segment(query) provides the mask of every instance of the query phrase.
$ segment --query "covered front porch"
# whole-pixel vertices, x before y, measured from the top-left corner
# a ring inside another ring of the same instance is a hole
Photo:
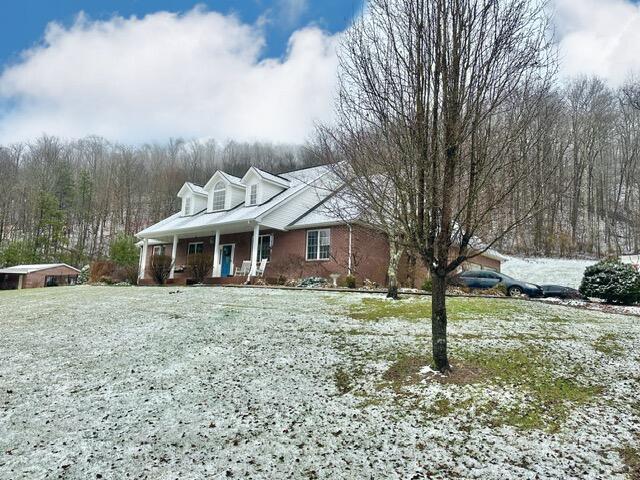
[[[139,274],[139,284],[155,284],[151,269],[151,262],[153,255],[165,255],[171,257],[171,267],[167,283],[172,284],[184,284],[193,283],[189,260],[190,255],[200,254],[210,259],[210,267],[203,283],[215,284],[226,283],[243,283],[262,273],[260,269],[270,257],[273,244],[274,231],[257,223],[245,223],[241,225],[225,225],[208,232],[174,232],[173,234],[142,239]]]

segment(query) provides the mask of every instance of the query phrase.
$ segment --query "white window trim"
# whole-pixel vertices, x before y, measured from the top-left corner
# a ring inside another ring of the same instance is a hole
[[[152,254],[153,256],[160,255],[164,255],[165,247],[165,245],[154,245],[152,249]],[[160,251],[159,255],[158,253],[157,255],[156,250]]]
[[[330,253],[328,258],[320,258],[320,232],[327,232],[327,236],[329,244],[329,253],[331,250],[331,229],[327,228],[322,229],[315,229],[307,230],[306,234],[305,243],[305,257],[306,261],[328,261],[332,259]],[[309,235],[312,232],[318,232],[318,243],[316,247],[316,258],[309,258],[308,255],[309,251],[308,247]]]
[[[183,207],[184,215],[190,215],[193,207],[193,199],[188,195],[184,197],[183,202]]]
[[[220,180],[215,184],[211,194],[211,211],[220,211],[226,209],[227,193],[227,187],[224,181]],[[216,192],[223,192],[223,200],[221,208],[216,208],[215,202],[215,198]],[[221,188],[215,188],[222,183],[223,187]]]
[[[260,242],[260,238],[266,237],[270,237],[270,249],[273,249],[274,239],[273,233],[268,233],[270,234],[261,234],[259,235],[258,246],[258,256],[257,261],[259,262],[262,260],[261,255]],[[269,263],[270,259],[266,261]]]
[[[187,257],[190,255],[191,245],[203,245],[202,249],[202,253],[204,253],[204,242],[191,242],[188,244],[187,251]],[[196,251],[195,253],[197,253]]]
[[[230,243],[226,244],[220,244],[219,247],[219,257],[220,261],[219,268],[219,272],[218,272],[221,276],[222,265],[223,247],[230,246],[231,246],[231,254],[230,265],[229,276],[233,276],[235,271],[234,269],[235,243]]]
[[[253,206],[258,205],[259,191],[259,185],[256,183],[249,185],[247,189],[247,206]],[[252,194],[251,192],[253,187],[255,187],[255,201],[253,204],[251,201]]]

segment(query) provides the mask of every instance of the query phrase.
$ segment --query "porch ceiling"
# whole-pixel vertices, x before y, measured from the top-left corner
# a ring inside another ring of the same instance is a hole
[[[173,232],[169,231],[156,234],[140,235],[140,238],[146,238],[169,243],[173,242],[173,236],[177,235],[178,239],[198,237],[211,237],[215,235],[216,230],[219,230],[221,235],[240,233],[247,233],[252,234],[255,223],[245,221],[231,224],[227,224],[216,226],[211,226],[208,228],[202,228],[186,230],[180,230]],[[267,225],[260,225],[260,230],[274,230],[273,228]]]

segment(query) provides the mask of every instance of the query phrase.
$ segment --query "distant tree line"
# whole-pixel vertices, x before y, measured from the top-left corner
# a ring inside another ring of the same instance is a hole
[[[314,156],[301,146],[230,142],[226,143],[173,140],[164,145],[147,145],[136,147],[111,143],[102,138],[90,137],[75,141],[64,141],[56,137],[44,136],[31,142],[0,146],[0,265],[54,261],[64,261],[77,266],[108,254],[110,245],[120,234],[132,235],[143,228],[179,210],[177,193],[186,180],[203,186],[217,169],[241,177],[252,164],[275,173],[313,165]]]

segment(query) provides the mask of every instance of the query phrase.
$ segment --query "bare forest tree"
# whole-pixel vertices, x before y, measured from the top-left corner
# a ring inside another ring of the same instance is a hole
[[[0,146],[0,265],[46,261],[61,261],[80,266],[89,260],[105,255],[112,240],[120,233],[131,235],[148,225],[176,212],[180,208],[176,193],[186,180],[203,185],[218,168],[241,177],[252,164],[276,173],[311,165],[315,159],[304,147],[263,143],[248,144],[233,142],[223,145],[212,141],[206,142],[171,140],[165,145],[145,145],[136,147],[109,143],[102,138],[90,137],[76,141],[63,141],[54,137],[44,136],[30,143]]]
[[[498,242],[518,225],[528,220],[540,205],[538,195],[516,215],[508,209],[514,195],[533,176],[532,165],[523,157],[537,147],[541,132],[534,118],[547,96],[554,71],[554,58],[548,32],[544,5],[520,0],[371,0],[367,10],[349,31],[341,52],[341,87],[338,107],[339,121],[330,138],[345,161],[334,164],[336,173],[351,191],[363,189],[358,197],[399,227],[398,240],[419,256],[432,275],[432,344],[435,367],[443,373],[450,370],[447,352],[447,321],[445,295],[447,276],[466,261]],[[371,154],[371,138],[382,139],[379,157]],[[343,146],[351,142],[359,146],[351,150]],[[551,176],[549,164],[542,175]]]

